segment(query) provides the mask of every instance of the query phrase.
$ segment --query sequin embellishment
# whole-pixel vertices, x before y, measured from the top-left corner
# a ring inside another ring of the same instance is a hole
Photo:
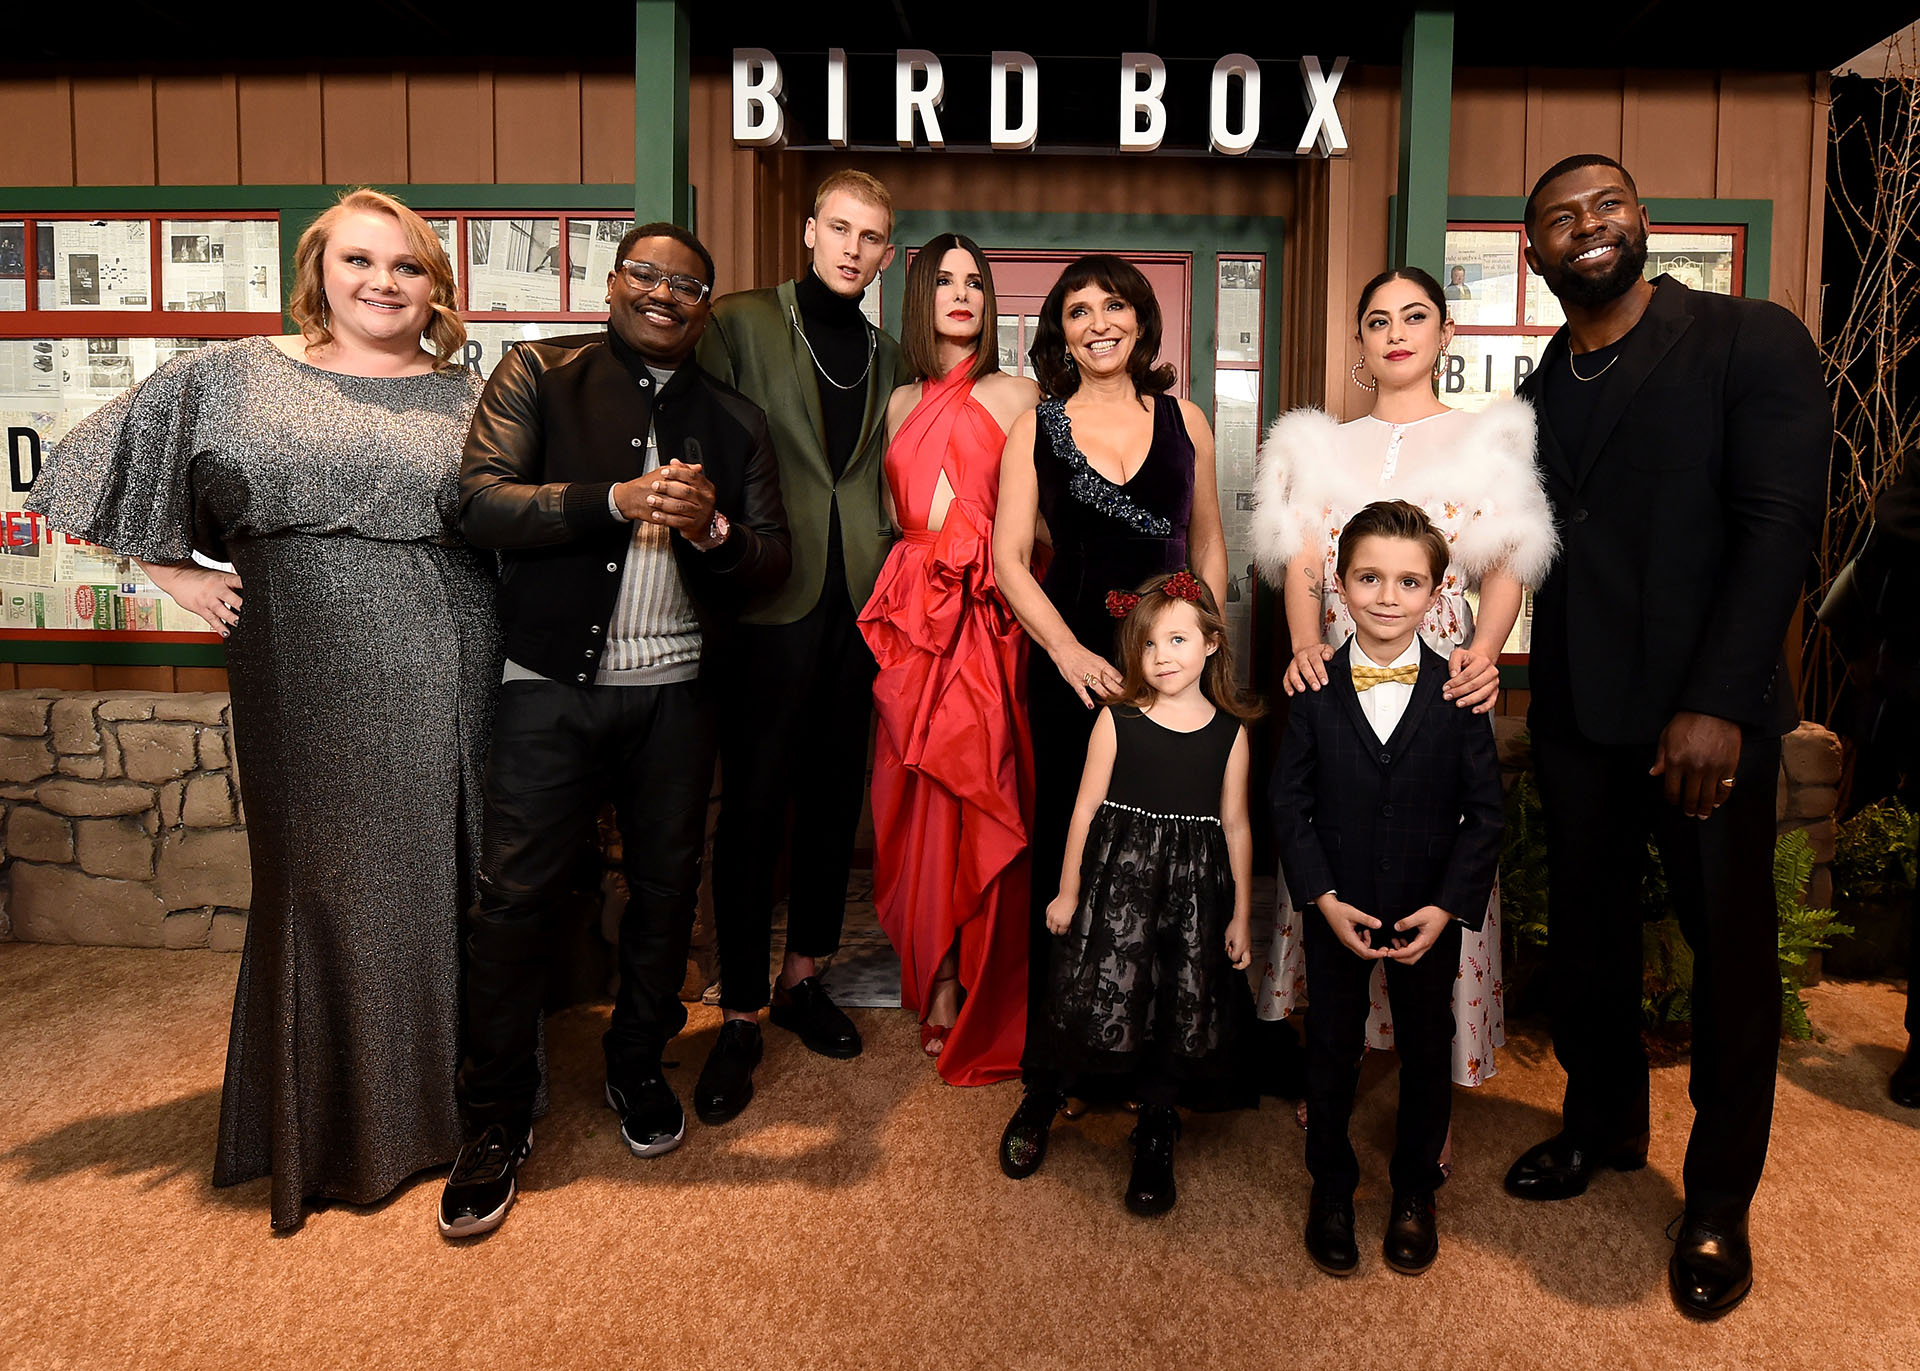
[[[1133,501],[1122,488],[1094,469],[1075,443],[1062,400],[1048,398],[1037,407],[1037,418],[1043,426],[1054,454],[1069,470],[1069,492],[1081,503],[1146,535],[1163,538],[1172,537],[1175,531],[1171,520],[1152,513]]]

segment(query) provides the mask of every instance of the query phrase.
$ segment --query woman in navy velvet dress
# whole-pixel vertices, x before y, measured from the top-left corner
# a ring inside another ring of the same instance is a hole
[[[1090,255],[1069,264],[1043,303],[1030,357],[1045,400],[1015,423],[1004,454],[993,543],[995,576],[1008,603],[1036,645],[1028,667],[1028,704],[1035,759],[1035,808],[1029,857],[1036,888],[1030,915],[1029,991],[1023,1098],[1001,1140],[1001,1166],[1015,1180],[1031,1174],[1043,1160],[1050,1128],[1064,1097],[1062,1076],[1035,1030],[1048,978],[1051,947],[1043,912],[1054,892],[1089,737],[1099,703],[1119,689],[1124,674],[1115,664],[1115,623],[1105,607],[1108,591],[1132,589],[1157,574],[1191,568],[1223,604],[1227,570],[1210,428],[1196,405],[1170,394],[1176,372],[1155,362],[1161,343],[1161,313],[1146,277],[1118,256]],[[1036,526],[1043,519],[1052,557],[1038,581],[1031,570]]]

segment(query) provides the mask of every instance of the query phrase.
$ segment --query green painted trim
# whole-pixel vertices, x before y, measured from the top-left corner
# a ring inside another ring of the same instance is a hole
[[[68,640],[49,641],[0,639],[0,662],[26,664],[226,667],[224,647],[217,644],[102,641],[98,643]]]
[[[1745,273],[1742,294],[1748,298],[1770,298],[1772,224],[1775,204],[1771,199],[1651,198],[1643,201],[1656,230],[1663,224],[1738,225],[1746,229]],[[1520,224],[1525,206],[1525,196],[1452,196],[1447,201],[1448,221],[1481,221]]]
[[[916,245],[946,231],[969,236],[989,250],[1050,249],[1187,252],[1193,255],[1193,296],[1190,309],[1189,398],[1205,412],[1212,414],[1217,346],[1216,326],[1218,258],[1223,254],[1258,253],[1266,255],[1266,276],[1261,428],[1277,417],[1282,295],[1275,287],[1283,278],[1285,223],[1280,217],[1145,215],[1088,213],[903,211],[896,216],[895,240],[903,246]],[[902,250],[881,277],[883,324],[897,336],[900,329],[907,254]]]
[[[689,174],[690,101],[690,22],[682,0],[635,0],[635,167],[633,197],[637,220],[664,220],[690,227]]]
[[[1438,277],[1444,269],[1454,46],[1454,14],[1421,10],[1411,16],[1404,31],[1401,79],[1398,196],[1392,223],[1391,263],[1396,267],[1419,266]]]

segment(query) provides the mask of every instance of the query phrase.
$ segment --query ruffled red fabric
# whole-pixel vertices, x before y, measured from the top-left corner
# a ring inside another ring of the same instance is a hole
[[[941,1077],[956,1085],[985,1084],[1017,1075],[1025,1033],[1028,885],[1025,851],[1032,800],[1032,760],[1022,690],[1027,641],[992,580],[991,531],[1004,433],[976,400],[963,366],[927,389],[886,453],[886,469],[904,535],[891,552],[858,624],[880,666],[873,691],[880,723],[873,780],[875,903],[879,921],[902,958],[902,1002],[923,1017],[935,970],[955,942],[966,998],[937,1063]],[[955,495],[937,532],[925,527],[942,471]]]

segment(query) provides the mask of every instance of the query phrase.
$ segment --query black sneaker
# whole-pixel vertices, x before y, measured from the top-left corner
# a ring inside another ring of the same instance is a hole
[[[757,1020],[730,1019],[725,1021],[696,1083],[694,1094],[695,1113],[707,1125],[722,1125],[738,1115],[752,1098],[754,1091],[752,1075],[763,1056],[763,1037]]]
[[[859,1057],[863,1046],[861,1036],[850,1018],[834,1004],[816,975],[806,978],[789,988],[776,986],[769,1016],[772,1023],[797,1034],[808,1049],[818,1054],[839,1059]]]
[[[656,1074],[641,1079],[622,1089],[609,1079],[605,1091],[607,1104],[620,1116],[622,1137],[634,1155],[643,1158],[659,1156],[676,1148],[684,1138],[686,1126],[685,1114],[677,1098],[662,1077]]]
[[[438,1213],[438,1228],[443,1238],[466,1238],[488,1233],[501,1224],[516,1195],[516,1171],[530,1153],[532,1136],[530,1127],[517,1132],[497,1123],[486,1126],[463,1145],[443,1190]]]

